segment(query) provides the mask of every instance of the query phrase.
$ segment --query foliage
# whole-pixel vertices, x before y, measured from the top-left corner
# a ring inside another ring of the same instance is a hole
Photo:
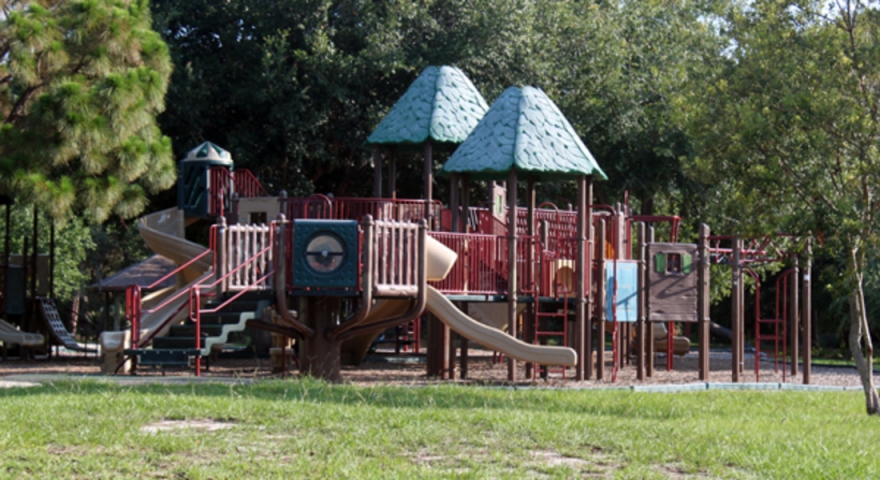
[[[54,290],[56,298],[66,303],[81,289],[87,286],[91,276],[89,271],[83,268],[88,254],[95,246],[90,229],[83,220],[75,218],[56,227],[55,238],[55,250]],[[28,255],[32,254],[34,249],[33,226],[33,207],[29,206],[16,205],[11,208],[10,223],[10,254],[20,254],[24,252],[24,243],[28,242]],[[37,253],[46,255],[50,254],[51,220],[44,212],[37,212]],[[0,231],[5,236],[6,228],[5,206],[0,217]]]
[[[880,206],[876,199],[880,188],[880,153],[876,144],[880,135],[880,98],[875,87],[880,83],[880,12],[860,1],[839,3],[829,11],[823,1],[762,0],[750,3],[746,8],[731,7],[721,22],[729,47],[706,61],[719,61],[720,67],[691,88],[683,108],[700,153],[689,166],[696,175],[722,193],[717,204],[719,215],[735,233],[750,234],[779,231],[807,237],[816,233],[818,244],[842,260],[843,269],[834,286],[849,299],[850,344],[865,385],[869,413],[880,413],[880,399],[872,385],[871,360],[873,351],[863,292],[868,259],[876,257],[880,243],[877,218]]]
[[[697,20],[703,8],[699,2],[687,1],[670,8],[667,1],[566,3],[489,0],[435,0],[427,2],[308,1],[284,2],[208,2],[204,0],[159,0],[154,2],[156,27],[169,44],[176,67],[169,93],[168,109],[161,119],[164,130],[172,133],[178,156],[203,140],[212,140],[230,150],[239,166],[254,169],[274,192],[284,188],[290,193],[332,192],[337,195],[369,195],[372,172],[371,153],[362,143],[417,75],[428,65],[452,64],[462,68],[490,103],[509,85],[538,85],[556,101],[612,178],[605,190],[608,201],[630,188],[649,212],[656,197],[667,198],[670,211],[680,204],[678,192],[692,192],[694,183],[682,175],[676,158],[689,152],[688,141],[669,116],[671,92],[683,84],[698,49],[714,40]],[[421,152],[398,152],[400,196],[417,199],[421,194]],[[542,185],[541,199],[564,203],[574,199],[573,182],[569,185]],[[440,184],[436,198],[444,198],[445,182]]]
[[[152,28],[147,0],[101,0],[41,1],[5,0],[0,7],[0,156],[0,191],[27,203],[35,202],[59,221],[81,214],[99,223],[113,214],[128,218],[144,210],[146,195],[171,187],[176,176],[169,139],[161,134],[154,118],[162,109],[171,68],[167,48]]]

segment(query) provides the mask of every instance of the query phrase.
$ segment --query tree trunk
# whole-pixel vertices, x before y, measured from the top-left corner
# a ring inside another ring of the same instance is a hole
[[[851,351],[861,379],[866,398],[866,410],[869,415],[880,415],[880,399],[873,382],[873,346],[865,309],[863,287],[863,274],[859,266],[856,251],[851,251],[850,267],[856,279],[855,290],[849,295],[850,317],[851,325],[849,342]]]

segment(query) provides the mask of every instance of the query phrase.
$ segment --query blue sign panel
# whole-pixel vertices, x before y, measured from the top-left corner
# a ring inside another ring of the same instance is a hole
[[[605,265],[606,295],[606,319],[611,322],[616,315],[617,322],[636,322],[638,317],[638,265],[636,261],[617,260],[616,265],[614,261],[607,261]],[[615,300],[615,288],[616,290],[616,309],[613,309]],[[616,286],[615,283],[615,271],[616,273]]]

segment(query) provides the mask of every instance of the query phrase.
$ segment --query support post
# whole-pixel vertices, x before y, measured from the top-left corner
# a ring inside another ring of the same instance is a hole
[[[38,295],[37,288],[38,266],[38,253],[39,249],[38,226],[38,208],[34,203],[33,208],[33,229],[32,244],[31,267],[31,299],[35,299]],[[27,258],[26,255],[23,259],[23,264],[27,262]]]
[[[396,147],[392,146],[389,152],[390,160],[388,177],[388,189],[389,197],[393,199],[397,198],[396,186],[397,172],[397,164]]]
[[[374,198],[382,198],[382,186],[383,178],[382,180],[383,161],[379,145],[375,145],[373,151],[374,174],[373,189],[373,194]]]
[[[789,327],[788,329],[790,337],[791,373],[792,377],[798,375],[799,369],[798,363],[799,351],[799,330],[800,326],[799,321],[800,317],[799,310],[799,292],[800,282],[799,263],[797,255],[792,255],[792,266],[790,292],[791,296],[790,303],[790,312],[788,322]]]
[[[638,271],[637,275],[638,281],[638,315],[636,327],[636,361],[637,379],[641,381],[645,380],[645,342],[646,304],[646,247],[645,243],[646,235],[646,227],[644,222],[639,222],[637,228],[638,256]]]
[[[240,214],[240,196],[238,192],[233,192],[231,196],[231,206],[230,210],[227,216],[229,225],[237,224],[241,223]]]
[[[584,175],[578,176],[577,237],[577,256],[575,272],[576,276],[575,331],[574,345],[576,349],[578,361],[577,360],[575,379],[582,382],[585,378],[585,365],[591,361],[591,348],[586,342],[586,331],[588,327],[587,312],[585,301],[590,267],[587,251],[587,231],[590,212],[588,208],[591,183],[592,178]]]
[[[220,216],[217,220],[218,225],[215,246],[214,258],[215,266],[214,270],[217,280],[222,279],[226,273],[226,248],[227,240],[226,221],[225,217]],[[217,299],[220,299],[226,290],[226,280],[220,280],[217,284],[215,292]]]
[[[54,298],[55,269],[56,261],[56,232],[54,219],[49,218],[50,226],[50,240],[48,281],[49,283],[47,292],[49,298]]]
[[[709,353],[710,293],[709,283],[710,275],[708,238],[710,234],[710,228],[705,224],[701,224],[699,235],[699,257],[698,286],[698,348],[699,380],[708,382],[710,373]]]
[[[541,293],[536,287],[535,266],[535,213],[536,203],[535,180],[530,175],[527,179],[527,220],[526,233],[528,240],[524,276],[525,274],[527,288],[531,288],[534,301],[527,306],[526,314],[524,318],[523,333],[523,338],[524,342],[531,344],[535,342],[535,331],[537,326],[538,298]],[[525,377],[531,379],[536,365],[531,362],[527,362],[525,366]]]
[[[803,336],[802,340],[803,370],[803,384],[811,384],[811,361],[812,319],[811,294],[812,239],[809,239],[806,246],[803,273],[803,288],[801,297],[802,303],[802,312]]]
[[[654,324],[647,319],[648,309],[647,303],[648,299],[646,297],[646,326],[647,330],[646,341],[646,376],[650,378],[653,376],[654,370],[654,359],[655,355],[654,342],[655,338],[654,331]],[[646,246],[653,243],[655,238],[655,231],[654,227],[647,228]],[[646,265],[644,277],[642,279],[647,288],[648,276],[647,272],[650,268],[650,266]]]
[[[516,229],[517,207],[517,177],[516,170],[512,168],[509,174],[507,187],[508,199],[508,280],[508,332],[513,338],[517,338],[517,235]],[[508,381],[512,382],[516,380],[516,361],[513,357],[508,357]]]
[[[732,376],[731,380],[734,382],[740,382],[741,364],[742,360],[740,357],[741,348],[740,344],[742,329],[743,299],[741,285],[742,281],[741,270],[741,250],[742,242],[739,237],[735,237],[733,241],[732,280],[732,363]]]
[[[459,218],[460,223],[454,226],[454,230],[463,233],[468,233],[469,207],[469,191],[470,181],[469,174],[464,173],[461,178],[461,187],[460,196],[462,204],[462,213]],[[469,340],[463,336],[459,338],[461,352],[460,365],[460,379],[466,379],[468,374],[468,359]],[[466,313],[468,312],[467,307],[468,304],[464,304]]]
[[[332,382],[341,382],[341,343],[336,336],[324,335],[325,331],[335,326],[341,312],[341,301],[339,297],[308,297],[300,297],[299,313],[298,318],[318,333],[310,338],[304,339],[300,358],[302,370],[305,374]]]
[[[596,303],[597,320],[598,324],[597,339],[596,379],[600,380],[604,379],[605,331],[605,323],[607,315],[605,298],[607,294],[606,292],[605,273],[606,263],[604,243],[606,236],[606,223],[604,219],[600,219],[598,223],[597,241],[599,242],[598,273]]]

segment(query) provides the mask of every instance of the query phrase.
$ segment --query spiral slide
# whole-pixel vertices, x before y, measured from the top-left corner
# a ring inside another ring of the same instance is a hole
[[[204,246],[184,239],[185,218],[182,211],[176,208],[170,208],[141,217],[138,222],[138,229],[145,242],[153,251],[170,259],[179,265],[186,263],[206,250]],[[181,295],[157,310],[144,314],[140,319],[141,338],[151,334],[162,325],[172,314],[175,318],[165,326],[166,330],[170,325],[182,322],[188,314],[188,310],[183,308],[189,299],[187,295]],[[182,290],[188,290],[191,286],[208,281],[212,276],[213,256],[209,253],[182,271],[186,284],[178,289],[174,289],[164,294],[163,298],[169,298]],[[120,353],[125,347],[126,332],[102,332],[100,339],[102,353]],[[156,303],[163,302],[161,298],[152,300]],[[161,331],[155,335],[164,335]]]

